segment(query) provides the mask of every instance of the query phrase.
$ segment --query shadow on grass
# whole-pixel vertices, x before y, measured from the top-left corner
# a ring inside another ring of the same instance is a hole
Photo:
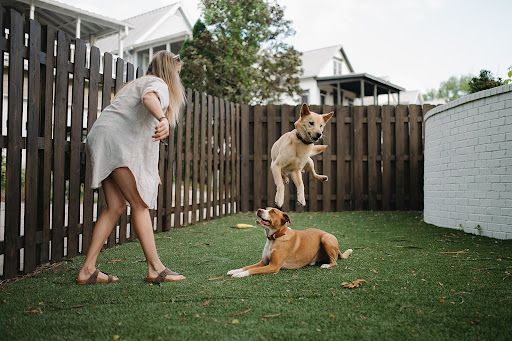
[[[156,235],[158,249],[165,264],[187,276],[186,281],[158,286],[144,284],[145,268],[144,258],[138,242],[133,242],[101,252],[98,268],[119,276],[121,281],[115,285],[78,286],[73,283],[83,258],[79,257],[26,279],[0,287],[0,339],[220,339],[339,339],[343,338],[372,339],[510,339],[512,335],[512,242],[490,239],[434,227],[421,221],[421,212],[343,212],[339,213],[291,213],[292,228],[318,227],[336,235],[343,249],[352,248],[355,252],[348,260],[340,260],[336,268],[328,270],[315,266],[296,270],[284,270],[277,274],[235,279],[225,275],[226,271],[258,261],[266,239],[259,228],[241,230],[229,228],[237,223],[254,223],[254,214],[240,214]],[[342,284],[360,278],[367,282],[357,289],[343,289]]]

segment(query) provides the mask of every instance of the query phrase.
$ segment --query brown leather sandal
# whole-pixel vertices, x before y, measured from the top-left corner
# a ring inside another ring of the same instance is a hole
[[[95,284],[107,284],[116,283],[120,280],[118,279],[114,279],[114,276],[110,275],[107,273],[103,272],[104,274],[108,276],[108,278],[106,282],[103,280],[98,281],[98,276],[100,272],[97,268],[94,273],[86,280],[76,280],[76,284],[80,285]]]
[[[147,283],[158,284],[165,282],[175,282],[180,281],[186,279],[184,278],[176,280],[167,279],[166,277],[170,275],[177,276],[178,276],[182,275],[178,273],[170,270],[171,269],[165,268],[164,270],[159,273],[157,277],[153,278],[146,277],[145,280]]]

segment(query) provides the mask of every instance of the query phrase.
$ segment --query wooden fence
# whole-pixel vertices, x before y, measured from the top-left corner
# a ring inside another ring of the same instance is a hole
[[[330,178],[327,182],[317,182],[309,173],[303,174],[307,205],[303,208],[296,202],[296,187],[291,183],[285,186],[285,199],[284,210],[309,211],[378,210],[420,210],[423,206],[423,142],[422,121],[423,115],[433,106],[399,105],[397,106],[369,106],[365,107],[331,106],[310,106],[311,110],[318,113],[326,113],[332,110],[336,113],[326,126],[324,132],[324,143],[329,146],[325,152],[313,157],[317,173],[324,174]],[[271,173],[269,156],[272,145],[282,134],[293,129],[293,123],[297,120],[300,108],[286,105],[270,105],[266,106],[242,106],[241,129],[241,151],[242,155],[241,172],[241,210],[246,211],[268,206],[274,206],[275,187]]]
[[[7,169],[2,176],[4,200],[1,205],[5,220],[0,221],[0,276],[4,279],[31,272],[39,265],[80,254],[88,247],[95,221],[101,211],[104,200],[101,191],[90,191],[90,169],[84,154],[84,138],[102,108],[109,104],[112,97],[127,82],[142,74],[142,70],[135,71],[134,66],[119,59],[114,63],[111,54],[105,54],[101,66],[99,49],[92,47],[88,53],[85,42],[79,39],[71,39],[53,27],[41,27],[35,20],[26,21],[17,11],[0,8],[0,43],[2,78],[0,85],[0,95],[8,94],[8,108],[0,108],[0,124],[7,122],[7,130],[1,125],[0,145],[2,149],[2,168]],[[239,105],[187,89],[187,102],[181,122],[169,138],[169,145],[160,144],[160,158],[159,171],[162,184],[159,188],[158,209],[151,211],[155,231],[161,231],[232,213],[238,211],[239,191]],[[127,210],[106,242],[106,247],[123,243],[135,237]]]
[[[103,192],[90,190],[90,169],[84,154],[84,139],[102,108],[109,104],[113,95],[127,82],[143,74],[131,65],[107,53],[101,58],[98,48],[88,49],[84,41],[67,37],[64,33],[51,27],[42,27],[35,21],[25,21],[18,12],[0,7],[0,61],[3,72],[0,84],[0,95],[7,94],[7,108],[0,101],[0,146],[2,153],[1,191],[5,200],[1,202],[0,227],[0,277],[5,279],[32,272],[37,266],[82,253],[88,248],[95,222],[104,204]],[[284,105],[250,106],[231,103],[222,99],[187,90],[187,101],[181,122],[171,134],[168,145],[160,144],[159,174],[163,184],[159,187],[158,208],[151,211],[155,231],[162,231],[233,213],[274,205],[275,188],[270,171],[269,157],[271,147],[281,134],[291,130],[300,108]],[[422,208],[422,179],[423,161],[422,116],[430,106],[392,106],[344,107],[312,106],[311,110],[318,112],[335,111],[335,115],[326,127],[324,143],[330,145],[323,154],[313,157],[318,172],[329,176],[329,182],[320,183],[305,174],[306,208],[299,207],[296,202],[295,186],[287,185],[284,210],[335,211],[368,209],[377,210],[417,210]],[[134,239],[129,208],[105,243],[107,247]]]

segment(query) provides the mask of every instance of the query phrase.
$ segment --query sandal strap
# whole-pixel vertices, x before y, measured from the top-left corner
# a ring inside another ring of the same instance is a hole
[[[94,273],[87,279],[86,283],[89,284],[96,284],[98,275],[99,274],[99,270],[97,268]]]
[[[164,282],[167,276],[170,275],[179,276],[180,274],[171,270],[167,268],[165,268],[165,269],[161,271],[155,279],[154,281],[157,282]]]

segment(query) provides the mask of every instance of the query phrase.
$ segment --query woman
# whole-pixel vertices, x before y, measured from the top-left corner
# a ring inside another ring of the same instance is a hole
[[[148,269],[146,281],[158,283],[183,280],[185,277],[166,268],[160,259],[157,253],[149,209],[156,208],[159,179],[158,171],[159,141],[168,137],[170,127],[175,127],[179,117],[180,108],[184,102],[184,91],[179,76],[181,65],[179,56],[167,51],[160,51],[154,55],[146,75],[127,84],[116,95],[111,104],[105,108],[94,124],[87,137],[86,145],[92,170],[92,188],[102,187],[105,196],[106,206],[97,220],[94,229],[91,242],[83,265],[76,280],[77,284],[114,283],[120,279],[96,270],[96,261],[104,243],[121,215],[125,210],[127,201],[131,208],[131,221],[140,242],[146,258]]]

